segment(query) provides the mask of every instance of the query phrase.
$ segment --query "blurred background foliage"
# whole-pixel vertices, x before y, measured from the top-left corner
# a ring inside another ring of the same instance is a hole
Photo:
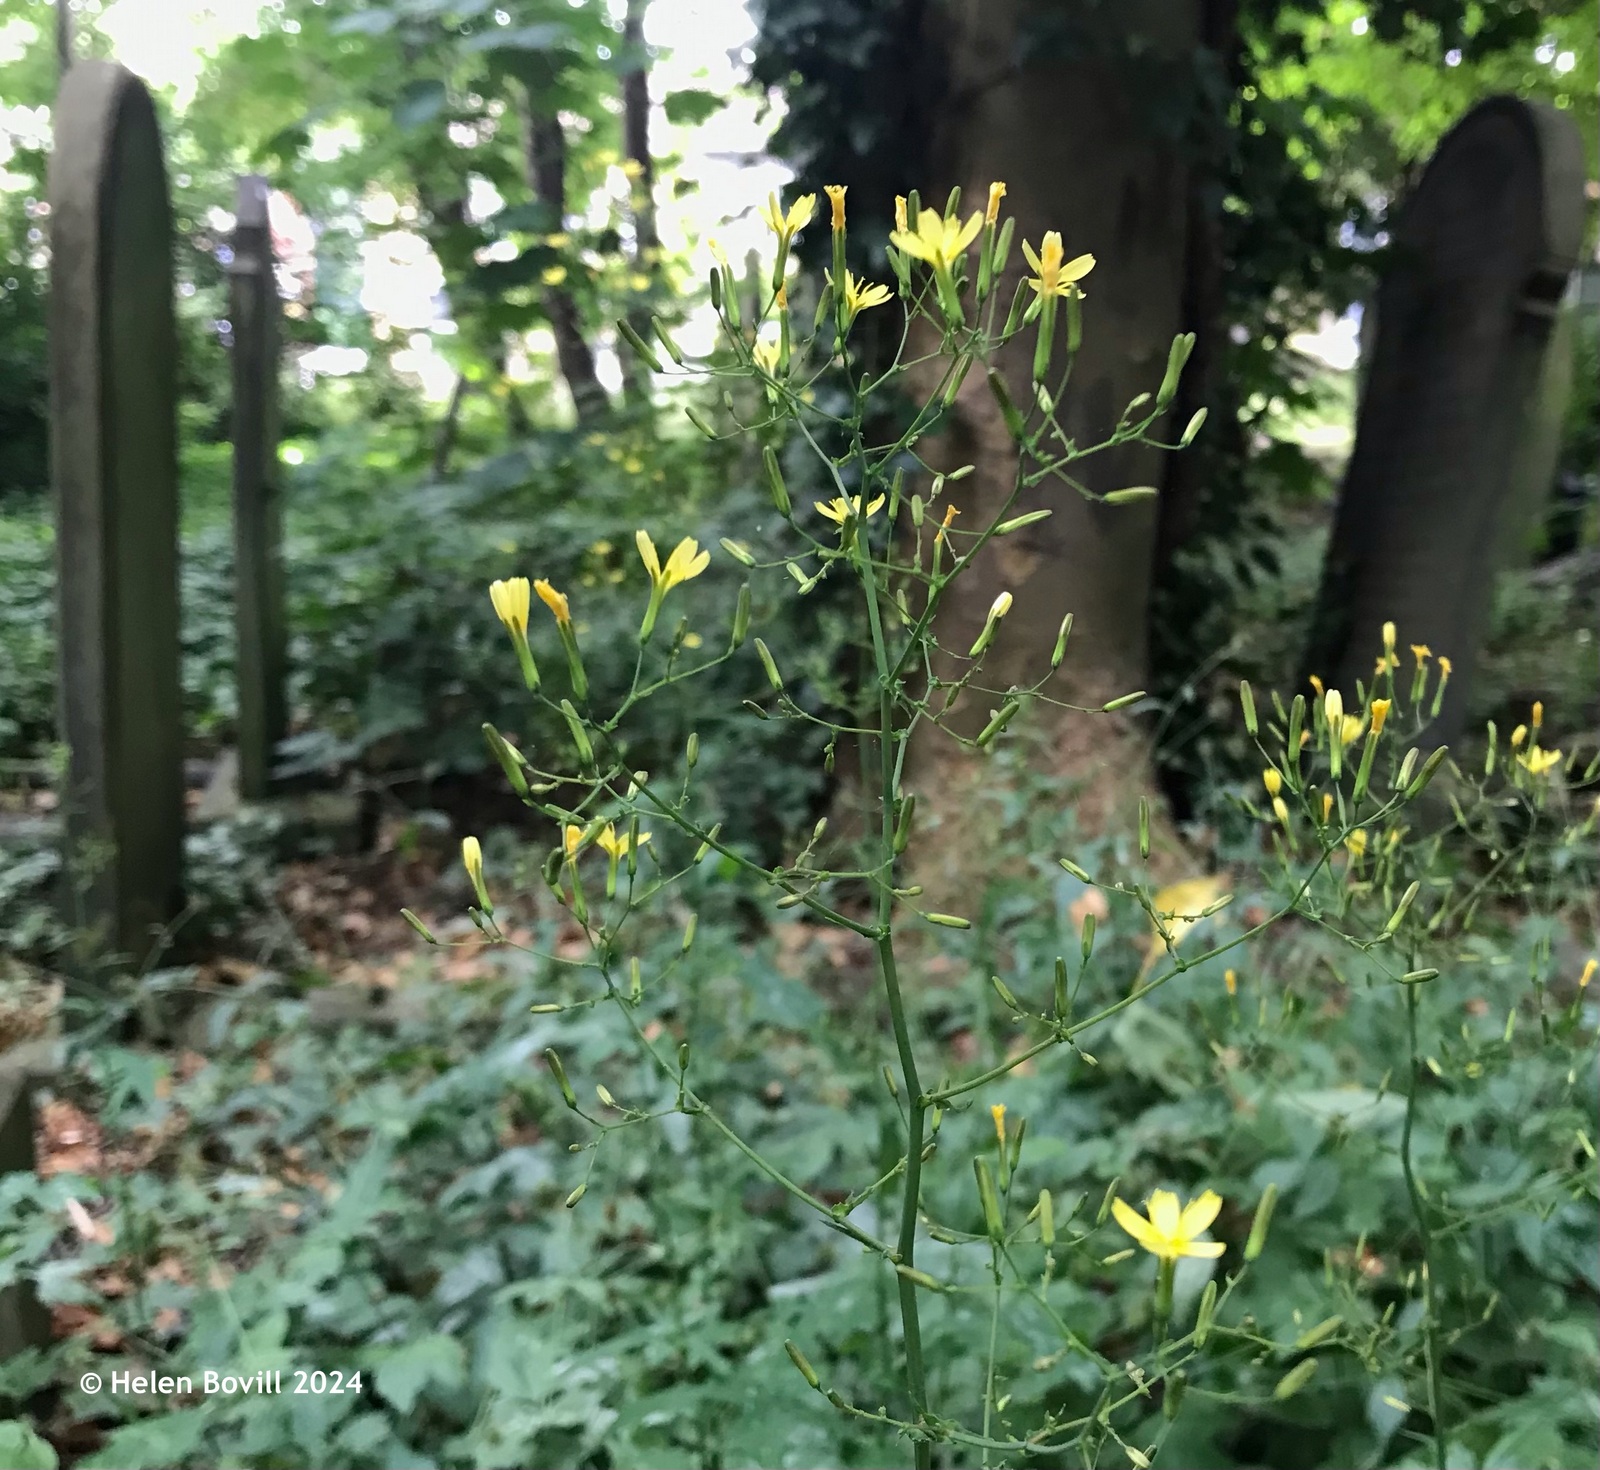
[[[842,1421],[788,1369],[777,1344],[804,1337],[841,1387],[876,1377],[892,1346],[886,1287],[697,1132],[601,1151],[585,1208],[563,1212],[582,1136],[534,1059],[550,1044],[622,1098],[645,1082],[592,1013],[529,1018],[565,981],[563,964],[491,955],[463,978],[405,960],[401,990],[421,998],[388,1029],[319,1026],[311,1002],[333,967],[281,940],[284,898],[260,834],[225,823],[191,843],[195,881],[217,943],[264,959],[188,1051],[129,1042],[147,992],[201,985],[191,970],[154,974],[81,1033],[49,1117],[86,1119],[93,1143],[44,1179],[0,1183],[0,1276],[32,1268],[70,1332],[0,1366],[0,1402],[25,1406],[65,1459],[118,1466],[881,1465],[904,1451]],[[282,0],[207,59],[192,97],[161,96],[176,217],[182,362],[184,694],[196,757],[228,744],[233,711],[226,244],[236,174],[264,171],[309,220],[315,287],[286,280],[285,477],[295,728],[283,762],[303,779],[349,779],[488,822],[516,815],[484,773],[483,720],[541,751],[564,747],[565,726],[531,727],[482,588],[511,569],[546,576],[570,593],[598,693],[626,681],[640,596],[633,532],[778,544],[758,459],[698,437],[681,414],[693,391],[644,395],[610,324],[645,308],[692,332],[706,252],[653,246],[641,200],[679,197],[681,150],[732,98],[700,84],[657,93],[649,153],[630,157],[626,83],[656,60],[637,38],[646,6],[583,0]],[[1158,757],[1175,808],[1209,828],[1208,862],[1247,874],[1263,861],[1259,826],[1242,806],[1257,785],[1231,691],[1292,685],[1354,407],[1354,377],[1295,345],[1371,291],[1390,209],[1446,129],[1479,97],[1500,89],[1566,106],[1595,149],[1597,69],[1594,0],[1244,0],[1216,10],[1230,38],[1149,90],[1150,120],[1204,166],[1225,268],[1215,392],[1179,521],[1164,526],[1153,623]],[[1280,1221],[1245,1308],[1279,1338],[1339,1312],[1364,1332],[1410,1308],[1415,1245],[1393,1162],[1397,1014],[1311,932],[1254,956],[1234,1002],[1210,969],[1162,993],[1068,1089],[1047,1074],[1022,1078],[1010,1106],[1030,1118],[1029,1185],[1083,1195],[1088,1220],[1112,1178],[1208,1184],[1238,1202],[1280,1182]],[[1505,1019],[1553,952],[1570,984],[1593,937],[1593,883],[1557,852],[1538,904],[1502,902],[1459,949],[1428,1047],[1442,1059],[1420,1150],[1429,1177],[1487,1222],[1452,1245],[1453,1320],[1500,1312],[1451,1344],[1459,1464],[1504,1470],[1591,1465],[1598,1410],[1593,1203],[1545,1189],[1593,1134],[1594,1048],[1511,1045]],[[867,961],[792,922],[754,923],[755,897],[712,863],[684,893],[701,920],[689,997],[651,1019],[692,1036],[709,1088],[776,1160],[807,1181],[870,1176],[890,1137]],[[0,231],[0,772],[48,770],[54,737],[53,540],[47,495],[45,147],[56,73],[48,5],[0,0],[0,94],[8,143]],[[920,177],[943,86],[921,47],[932,0],[754,0],[749,77],[799,189],[848,182],[856,266],[880,278],[890,199]],[[1554,737],[1597,727],[1595,524],[1600,386],[1593,313],[1583,321],[1559,487],[1536,566],[1503,579],[1478,711],[1513,723],[1543,695]],[[1284,1365],[1240,1360],[1190,1404],[1175,1465],[1416,1465],[1415,1423],[1350,1352],[1291,1403],[1259,1404]],[[764,861],[831,807],[820,742],[738,708],[762,677],[748,654],[687,697],[656,700],[631,755],[667,769],[697,728],[705,789]],[[1000,1057],[1010,1037],[981,978],[997,956],[1034,971],[1077,941],[1085,893],[1042,858],[983,896],[984,924],[917,1002],[924,1034],[960,1065]],[[131,1395],[91,1402],[71,1387],[88,1366],[158,1362],[171,1372],[248,1357],[370,1374],[363,1398],[156,1407]],[[806,599],[757,600],[754,620],[803,707],[845,712],[860,692],[858,614],[823,587]],[[364,305],[363,250],[394,231],[426,241],[446,331],[423,325],[455,381],[443,399],[403,359],[410,334]],[[1128,843],[1086,850],[1051,785],[1008,766],[991,819],[1015,852],[1128,862]],[[1064,1282],[1063,1308],[1110,1352],[1140,1324],[1147,1282],[1107,1267]],[[36,903],[53,861],[37,851],[0,870],[0,947],[44,957],[61,936]],[[1082,1393],[1047,1340],[1008,1343],[1020,1414]],[[740,577],[717,552],[692,601],[692,636],[720,640]],[[1143,916],[1118,910],[1102,920],[1115,960],[1093,982],[1115,996],[1136,970]],[[979,1325],[956,1297],[929,1331],[952,1372]],[[1491,842],[1456,838],[1454,873],[1476,882]],[[560,952],[559,916],[524,915],[535,947]],[[953,1114],[949,1146],[976,1148],[989,1120]],[[364,354],[354,372],[306,369],[318,348]],[[89,0],[78,54],[111,55]],[[1070,23],[1033,37],[1042,52],[1075,44]],[[47,1452],[7,1423],[18,1465]],[[110,1232],[63,1228],[71,1201]],[[523,858],[524,830],[490,851],[509,866]],[[1112,6],[1085,0],[1058,13],[1101,21]],[[551,627],[535,623],[536,653],[559,662]],[[467,900],[441,879],[440,911]]]

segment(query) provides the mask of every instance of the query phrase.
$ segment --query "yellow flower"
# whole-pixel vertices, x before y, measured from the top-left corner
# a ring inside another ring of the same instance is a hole
[[[564,282],[568,273],[564,266],[557,264],[545,268],[541,273],[541,282],[548,286],[558,286]]]
[[[847,186],[829,185],[824,188],[832,209],[832,230],[836,233],[843,231],[845,227],[845,198]]]
[[[1322,820],[1325,824],[1329,820],[1334,804],[1334,796],[1330,793],[1324,793],[1322,797]]]
[[[895,229],[902,232],[907,229],[907,202],[905,197],[896,195],[894,208],[895,214]]]
[[[1282,786],[1282,775],[1276,768],[1268,768],[1262,772],[1262,780],[1269,797],[1276,797],[1280,794]]]
[[[935,546],[943,543],[947,532],[956,516],[960,513],[957,507],[953,505],[948,505],[940,526],[935,535]]]
[[[1236,971],[1230,968],[1224,971],[1224,982],[1229,997],[1236,996],[1238,983]]]
[[[991,1106],[990,1110],[1000,1148],[1004,1150],[1006,1146],[1005,1126],[1006,1108],[1005,1104],[996,1104]]]
[[[985,223],[992,225],[997,221],[1001,202],[1007,191],[1006,185],[1002,182],[997,181],[990,184],[987,206],[985,214]]]
[[[648,533],[641,529],[636,532],[636,545],[653,585],[653,595],[661,596],[675,587],[700,575],[709,564],[709,552],[700,550],[695,540],[686,537],[680,541],[669,557],[664,567],[660,564],[656,548]]]
[[[1527,726],[1518,724],[1513,731],[1509,741],[1511,749],[1516,750],[1521,746],[1527,736]]]
[[[1368,839],[1365,829],[1357,829],[1350,833],[1346,840],[1345,845],[1354,860],[1358,860],[1363,857],[1366,851]]]
[[[849,517],[856,514],[859,501],[844,497],[837,497],[827,502],[820,501],[814,502],[816,510],[827,519],[842,526]],[[877,513],[885,503],[885,496],[879,495],[867,505],[866,514],[868,518]]]
[[[1420,670],[1431,655],[1431,649],[1426,644],[1411,644],[1410,648],[1416,662],[1416,667]]]
[[[1564,753],[1560,750],[1545,750],[1534,744],[1525,754],[1518,757],[1519,761],[1534,776],[1543,775],[1561,762]]]
[[[769,377],[777,377],[782,346],[776,341],[756,341],[751,348],[752,357],[756,366]]]
[[[988,616],[991,621],[1006,616],[1013,604],[1013,595],[1008,591],[1001,591],[993,601]]]
[[[596,837],[596,843],[613,860],[625,859],[630,849],[630,839],[627,833],[618,835],[613,824],[608,823]],[[636,846],[641,847],[650,840],[650,832],[641,832],[638,836]]]
[[[1342,716],[1339,728],[1341,744],[1348,747],[1363,733],[1366,723],[1364,717],[1352,714]]]
[[[1371,706],[1371,727],[1374,734],[1380,734],[1383,728],[1392,703],[1390,699],[1373,699]]]
[[[936,271],[947,275],[970,246],[982,227],[982,216],[975,212],[964,224],[957,218],[946,218],[934,210],[921,209],[914,232],[901,228],[891,234],[891,242],[906,254],[926,262]]]
[[[541,600],[551,611],[560,625],[569,625],[571,620],[570,611],[567,597],[555,589],[548,580],[538,579],[533,583],[533,588]]]
[[[810,221],[815,208],[815,194],[802,195],[792,204],[786,214],[781,211],[776,194],[771,194],[767,205],[760,208],[760,216],[779,238],[783,246]]]
[[[483,861],[480,843],[475,836],[469,836],[463,839],[461,849],[463,865],[469,877],[480,909],[487,913],[492,913],[492,907],[483,876]]]
[[[1453,664],[1449,657],[1441,655],[1438,659],[1438,663],[1442,677],[1447,679],[1453,671]]]
[[[1382,636],[1385,655],[1391,655],[1395,652],[1396,636],[1397,636],[1395,623],[1387,620],[1382,626]]]
[[[1336,688],[1326,692],[1323,699],[1325,719],[1331,730],[1337,731],[1342,729],[1344,717],[1343,711],[1342,696]]]
[[[1531,715],[1531,728],[1536,732],[1541,728],[1544,714],[1542,701],[1535,701],[1532,706]]]
[[[489,591],[495,612],[514,637],[525,637],[528,625],[530,604],[530,583],[526,577],[516,577],[505,580],[498,580],[491,584]]]
[[[1275,816],[1286,828],[1289,824],[1289,813],[1288,808],[1282,797],[1277,797],[1272,800],[1272,808]]]
[[[853,317],[862,311],[888,302],[892,299],[891,292],[883,285],[859,280],[848,268],[845,273],[844,302],[848,314]]]
[[[1090,272],[1095,264],[1095,258],[1089,254],[1081,255],[1063,264],[1064,253],[1059,232],[1051,231],[1045,234],[1037,254],[1025,240],[1022,245],[1023,253],[1037,274],[1037,278],[1030,278],[1028,284],[1041,296],[1065,296],[1073,290],[1076,283]]]
[[[1600,961],[1591,956],[1586,962],[1577,984],[1580,990],[1586,989],[1600,967]]]
[[[584,829],[575,824],[569,824],[564,828],[563,839],[563,847],[566,855],[570,858],[576,855],[580,845]]]
[[[1225,1243],[1196,1239],[1214,1222],[1221,1210],[1222,1199],[1209,1189],[1181,1208],[1176,1193],[1155,1189],[1148,1198],[1148,1218],[1138,1214],[1120,1198],[1113,1199],[1112,1209],[1118,1225],[1142,1247],[1164,1261],[1175,1261],[1181,1257],[1216,1258],[1225,1252]]]
[[[1309,681],[1318,699],[1322,699],[1324,695],[1324,685],[1319,676],[1313,674],[1309,676]]]

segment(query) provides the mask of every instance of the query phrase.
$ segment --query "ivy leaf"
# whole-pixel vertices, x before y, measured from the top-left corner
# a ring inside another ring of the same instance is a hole
[[[464,1348],[460,1341],[447,1335],[435,1333],[414,1340],[396,1348],[375,1365],[374,1375],[378,1392],[402,1415],[410,1414],[423,1390],[431,1383],[452,1389],[462,1382],[465,1370]]]
[[[29,1424],[19,1420],[0,1421],[0,1463],[18,1470],[56,1470],[58,1459],[54,1448],[36,1433]]]

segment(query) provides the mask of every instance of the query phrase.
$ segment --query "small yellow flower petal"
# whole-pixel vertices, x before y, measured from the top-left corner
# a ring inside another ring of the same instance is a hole
[[[1180,1227],[1181,1209],[1177,1195],[1170,1191],[1157,1189],[1150,1194],[1147,1204],[1147,1215],[1156,1230],[1169,1238],[1177,1234]]]
[[[1262,780],[1269,797],[1278,797],[1282,788],[1282,775],[1276,768],[1268,768],[1262,772]]]
[[[990,1110],[999,1144],[1002,1150],[1006,1147],[1005,1120],[1007,1110],[1005,1104],[996,1104],[991,1106]]]
[[[1374,734],[1380,734],[1383,728],[1392,703],[1390,699],[1373,699],[1371,706],[1371,729]]]
[[[636,542],[640,555],[652,582],[659,582],[661,574],[657,551],[652,540],[644,530],[640,529],[636,533]]]
[[[490,585],[491,602],[497,615],[514,637],[526,636],[530,605],[530,583],[524,576],[496,581]]]
[[[1160,1253],[1162,1243],[1161,1238],[1150,1223],[1136,1212],[1120,1198],[1115,1198],[1112,1205],[1112,1213],[1119,1226],[1140,1245],[1154,1253]]]
[[[990,184],[987,206],[985,213],[985,223],[992,225],[997,221],[1001,202],[1007,191],[1005,183],[997,181]]]
[[[1208,1229],[1219,1215],[1223,1202],[1220,1196],[1208,1189],[1182,1209],[1177,1232],[1183,1235],[1193,1237]]]
[[[845,227],[845,197],[848,186],[834,185],[826,185],[824,191],[832,208],[832,230],[836,233],[843,231]]]
[[[568,600],[565,595],[556,590],[548,580],[538,579],[533,583],[533,588],[541,600],[550,610],[560,625],[570,625],[571,618]]]

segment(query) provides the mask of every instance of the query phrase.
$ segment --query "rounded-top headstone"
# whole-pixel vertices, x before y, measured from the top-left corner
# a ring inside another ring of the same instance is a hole
[[[150,960],[161,931],[181,910],[183,810],[181,696],[179,671],[176,368],[171,214],[159,127],[150,95],[136,75],[111,62],[77,62],[63,79],[57,101],[49,184],[51,211],[51,441],[57,524],[60,726],[69,753],[63,802],[68,880],[67,912],[98,959],[119,955],[137,965]]]
[[[1306,670],[1353,695],[1356,679],[1371,680],[1385,621],[1396,622],[1402,643],[1424,644],[1456,668],[1433,733],[1447,741],[1463,728],[1472,669],[1486,627],[1494,573],[1518,552],[1528,518],[1553,481],[1560,408],[1550,350],[1557,309],[1582,240],[1584,162],[1581,142],[1570,117],[1542,105],[1499,96],[1477,106],[1445,137],[1396,221],[1393,244],[1377,297],[1375,337],[1364,377],[1355,444],[1340,497]]]

